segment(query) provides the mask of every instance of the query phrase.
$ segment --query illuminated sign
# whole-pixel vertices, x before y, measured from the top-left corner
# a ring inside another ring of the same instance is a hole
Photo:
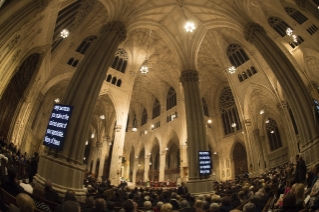
[[[43,145],[62,151],[63,150],[63,146],[66,135],[67,129],[69,123],[73,108],[73,106],[69,106],[65,105],[55,104],[55,105],[51,114],[44,139]]]
[[[209,151],[199,151],[199,171],[200,175],[211,175],[212,164],[211,161],[211,152]]]

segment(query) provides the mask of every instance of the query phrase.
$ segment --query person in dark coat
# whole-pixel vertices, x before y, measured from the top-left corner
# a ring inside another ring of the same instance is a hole
[[[221,204],[219,208],[218,212],[228,212],[232,210],[233,210],[233,208],[230,203],[230,198],[226,196],[221,199]]]
[[[36,151],[34,154],[34,157],[31,158],[31,162],[30,162],[28,170],[29,178],[29,183],[33,181],[33,177],[37,174],[38,163],[39,157],[39,155]]]
[[[179,195],[183,197],[185,197],[185,196],[188,192],[188,191],[187,187],[186,187],[184,182],[182,182],[180,187],[179,187],[177,192],[178,194]]]
[[[12,168],[10,169],[8,169],[8,180],[4,183],[2,184],[2,188],[11,195],[15,197],[20,193],[24,193],[24,189],[17,183],[17,172]]]
[[[47,180],[45,183],[45,199],[49,201],[54,202],[58,204],[61,204],[62,203],[59,196],[57,192],[53,191],[52,186],[52,185],[51,181]]]
[[[106,208],[107,204],[106,206],[106,201],[104,199],[100,198],[99,198],[95,200],[95,208],[85,208],[84,207],[83,212],[105,212]]]
[[[233,208],[237,208],[240,204],[241,206],[241,202],[237,196],[237,193],[232,193],[231,196],[230,203]]]
[[[303,183],[304,184],[306,180],[306,176],[307,168],[305,162],[302,158],[303,157],[299,157],[299,163],[298,178],[296,179],[300,180],[296,182],[301,183]]]

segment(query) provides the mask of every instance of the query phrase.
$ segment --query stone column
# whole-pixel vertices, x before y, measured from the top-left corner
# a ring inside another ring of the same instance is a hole
[[[165,172],[166,156],[166,151],[161,151],[160,154],[160,162],[159,177],[159,181],[165,181]]]
[[[245,36],[246,40],[253,44],[263,57],[273,72],[281,86],[286,96],[295,118],[300,135],[301,146],[303,155],[307,165],[315,164],[319,157],[318,153],[319,145],[318,146],[319,136],[318,120],[314,113],[315,110],[313,101],[297,70],[286,56],[277,45],[266,33],[263,27],[256,23],[251,22],[246,25],[245,30]]]
[[[264,159],[265,162],[264,163],[265,169],[269,169],[269,162],[268,157],[267,146],[265,136],[260,136],[260,139],[263,151]]]
[[[145,159],[144,170],[144,181],[148,181],[146,180],[149,179],[149,175],[150,163],[150,155],[146,154],[148,155],[145,155]]]
[[[87,167],[90,172],[93,172],[93,165],[92,167],[92,171],[91,168],[91,163],[94,159],[94,157],[95,147],[94,147],[90,145],[89,148],[89,155],[87,159]]]
[[[305,11],[308,13],[309,13],[319,20],[319,15],[318,6],[312,3],[311,0],[294,0],[296,4],[300,9],[300,10]]]
[[[138,167],[138,163],[139,159],[138,158],[134,158],[134,162],[132,176],[132,182],[135,186],[136,184],[136,174]]]
[[[106,158],[105,157],[101,157],[100,160],[99,173],[99,177],[98,175],[97,181],[100,182],[102,181],[102,178],[101,178],[103,175],[105,162]]]
[[[259,129],[255,129],[254,131],[253,129],[254,138],[255,136],[255,143],[258,148],[257,148],[259,153],[258,155],[259,157],[259,161],[257,162],[261,163],[259,165],[260,173],[263,173],[265,171],[265,167],[263,150],[261,140]]]
[[[114,59],[114,55],[120,43],[126,39],[126,32],[124,24],[118,21],[114,21],[106,24],[101,28],[100,34],[78,67],[71,80],[60,104],[70,105],[74,106],[73,112],[68,127],[68,131],[66,135],[64,144],[63,151],[47,150],[45,155],[42,156],[39,164],[38,173],[35,179],[39,184],[44,185],[46,179],[52,179],[54,189],[63,196],[68,189],[74,190],[81,200],[85,198],[85,194],[83,190],[83,179],[84,175],[83,162],[83,158],[85,147],[85,141],[88,136],[89,128],[94,111],[95,105],[98,97],[108,69],[111,65]]]
[[[201,98],[199,87],[199,79],[198,72],[195,70],[182,71],[180,79],[184,89],[185,103],[186,114],[187,128],[187,138],[189,170],[189,180],[187,184],[190,193],[198,193],[209,192],[213,189],[211,185],[212,181],[208,179],[209,176],[204,177],[200,176],[199,172],[199,168],[198,151],[208,151],[208,145],[206,139],[206,130],[204,114],[203,112]]]

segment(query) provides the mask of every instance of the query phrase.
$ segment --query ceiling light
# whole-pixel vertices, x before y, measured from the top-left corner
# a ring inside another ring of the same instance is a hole
[[[86,160],[86,157],[84,157],[84,160]]]
[[[236,123],[232,123],[231,127],[232,126],[234,128],[237,126]]]
[[[151,128],[154,128],[154,125],[151,125]]]
[[[269,122],[269,120],[266,120],[267,125]]]
[[[212,120],[210,118],[207,122],[210,124],[211,122],[212,124]]]
[[[60,99],[58,98],[54,100],[56,102],[54,103],[59,103],[60,101]]]
[[[293,34],[293,30],[291,28],[287,28],[286,33],[289,37],[290,36]]]
[[[101,114],[100,119],[104,120],[102,119],[105,119],[105,117],[106,116],[102,115]]]
[[[151,161],[149,164],[150,165],[152,165]]]
[[[140,70],[141,73],[144,74],[148,73],[149,71],[147,66],[142,66]]]
[[[194,23],[190,22],[187,22],[185,26],[184,26],[187,32],[193,32],[195,29],[195,27]]]
[[[151,153],[148,154],[151,155]]]
[[[259,114],[260,112],[260,114],[264,114],[264,110],[260,110]]]
[[[217,153],[218,152],[214,152],[215,156]]]
[[[132,127],[132,132],[136,132],[137,130],[138,129],[134,127],[133,129]]]
[[[171,116],[172,120],[175,119],[176,115],[175,114]]]
[[[296,44],[298,41],[297,36],[296,35],[292,35],[293,40]]]
[[[87,140],[85,144],[88,145],[89,142]]]
[[[61,32],[61,37],[64,38],[68,37],[69,35],[69,31],[65,29],[64,28]]]
[[[135,158],[138,158],[138,156],[135,156]]]
[[[141,166],[141,164],[138,164],[138,166]]]
[[[110,144],[111,145],[112,145],[111,141]]]
[[[147,131],[145,129],[145,134],[147,134]]]
[[[91,136],[91,138],[94,138],[95,136],[94,132]]]
[[[167,150],[169,150],[169,148],[164,149]]]
[[[236,72],[236,68],[233,66],[232,66],[228,68],[228,72],[231,74],[235,73]]]
[[[272,135],[274,132],[275,131],[271,131]]]

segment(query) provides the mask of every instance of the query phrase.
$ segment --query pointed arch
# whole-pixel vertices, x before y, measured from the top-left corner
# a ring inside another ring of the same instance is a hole
[[[147,110],[144,108],[142,115],[141,122],[141,126],[145,125],[147,122],[148,117]]]
[[[156,97],[154,104],[153,105],[153,111],[152,118],[154,119],[160,116],[161,110],[161,106],[159,101]]]
[[[172,87],[171,86],[167,94],[167,110],[169,110],[177,105],[176,96],[176,92],[174,88]]]
[[[229,60],[233,67],[234,66],[236,68],[243,64],[247,61],[249,60],[249,58],[245,52],[240,45],[236,44],[230,44],[227,48],[226,53]]]

